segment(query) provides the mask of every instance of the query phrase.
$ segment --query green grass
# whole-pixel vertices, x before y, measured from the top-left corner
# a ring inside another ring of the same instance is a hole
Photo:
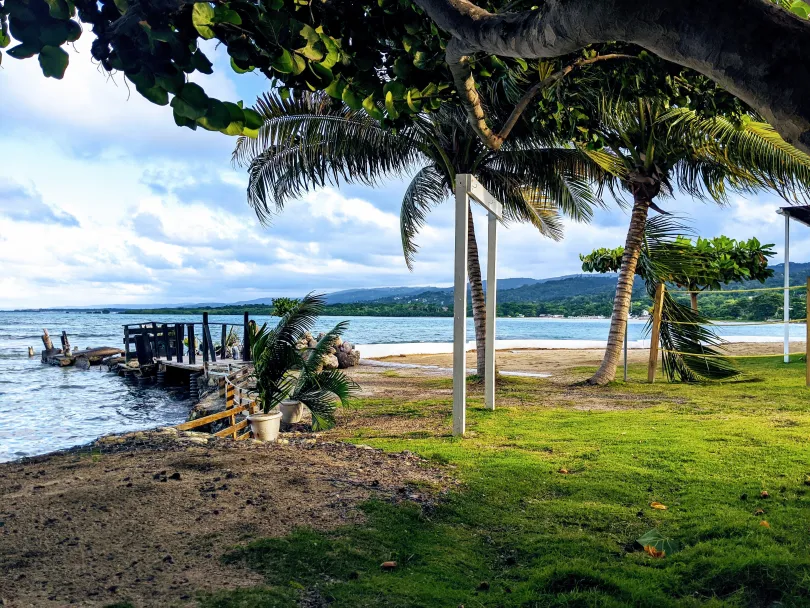
[[[376,439],[365,433],[355,440],[392,450],[412,450],[437,463],[452,465],[464,488],[451,493],[437,508],[425,511],[412,504],[366,503],[366,524],[323,533],[299,528],[285,538],[258,540],[229,554],[226,559],[246,564],[266,576],[265,587],[209,595],[202,602],[210,607],[291,606],[306,597],[312,606],[319,597],[334,606],[540,607],[685,606],[810,606],[810,487],[804,484],[810,471],[810,390],[804,387],[804,363],[785,365],[774,358],[741,362],[746,375],[738,381],[693,385],[640,382],[647,372],[639,366],[631,368],[631,381],[602,388],[564,386],[551,380],[509,379],[499,387],[499,399],[507,405],[492,412],[483,409],[480,391],[471,395],[468,414],[470,438],[424,436]],[[659,560],[633,548],[633,541],[654,527],[683,548]],[[357,403],[370,415],[397,416],[396,399]],[[449,401],[425,401],[424,410],[449,412]],[[401,402],[401,416],[412,416],[419,402]],[[388,559],[399,562],[394,572],[382,572],[379,565]],[[666,512],[650,508],[651,500],[668,505]],[[598,402],[603,408],[571,409]],[[764,489],[771,498],[759,498]]]

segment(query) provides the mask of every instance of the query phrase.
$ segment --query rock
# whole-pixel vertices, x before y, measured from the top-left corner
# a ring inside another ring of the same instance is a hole
[[[315,348],[317,345],[317,341],[311,338],[309,338],[307,346],[310,348]]]
[[[351,352],[353,350],[354,346],[350,342],[346,341],[347,342],[343,342],[342,346],[343,346],[345,351],[347,352]]]
[[[90,362],[88,358],[84,356],[78,356],[75,361],[75,366],[79,369],[86,370],[90,370]]]
[[[328,354],[323,357],[322,361],[323,369],[328,370],[334,370],[339,368],[339,362],[337,356],[332,354]]]
[[[335,354],[338,361],[338,365],[339,369],[344,369],[348,368],[352,366],[351,359],[351,355],[343,351],[339,351]]]
[[[35,356],[35,352],[33,347],[29,346],[28,349],[28,355],[29,357],[33,357]]]
[[[334,346],[338,347],[342,345],[343,344],[343,340],[338,336],[334,342]]]
[[[327,352],[334,355],[335,354],[338,352],[335,348],[330,346],[329,348],[328,346]]]

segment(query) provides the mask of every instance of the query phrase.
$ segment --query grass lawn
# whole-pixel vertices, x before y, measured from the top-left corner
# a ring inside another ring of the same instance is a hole
[[[266,576],[266,586],[203,598],[206,606],[388,606],[523,606],[810,606],[810,408],[803,361],[788,364],[771,358],[742,360],[745,376],[734,382],[691,385],[642,382],[647,370],[632,366],[630,381],[599,389],[553,379],[505,379],[499,389],[499,408],[494,412],[485,411],[480,389],[471,389],[468,416],[469,438],[459,439],[433,433],[392,434],[371,425],[342,438],[391,450],[409,450],[454,468],[463,485],[430,511],[408,503],[397,505],[375,502],[365,505],[367,524],[324,533],[299,528],[283,539],[260,540],[231,552],[227,559],[241,561]],[[356,406],[366,416],[442,417],[449,429],[450,399],[397,398],[360,400]],[[680,550],[656,559],[632,542],[654,528],[679,545]],[[402,376],[403,384],[433,386],[450,380]],[[393,559],[399,565],[391,572],[381,571],[380,563]],[[573,375],[584,378],[591,369],[572,370]],[[667,506],[665,511],[650,507],[653,500]]]

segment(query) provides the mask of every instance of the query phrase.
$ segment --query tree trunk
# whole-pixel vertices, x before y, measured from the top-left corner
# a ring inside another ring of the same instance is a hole
[[[696,313],[698,312],[698,294],[696,293],[690,293],[691,307],[692,311]]]
[[[649,198],[637,193],[634,197],[634,203],[615,294],[611,322],[606,351],[601,365],[595,375],[588,380],[589,384],[604,385],[612,381],[615,377],[616,370],[622,351],[627,320],[630,308],[636,268],[642,244],[650,202]]]
[[[438,26],[452,35],[447,58],[458,91],[477,119],[485,119],[483,103],[466,93],[476,86],[469,68],[469,55],[478,52],[501,56],[535,59],[564,56],[592,44],[619,41],[636,44],[667,60],[693,69],[705,75],[758,111],[788,142],[810,154],[810,38],[810,22],[794,15],[774,2],[762,0],[720,0],[713,2],[693,0],[549,0],[530,10],[492,14],[468,0],[414,0]]]
[[[475,234],[472,210],[468,211],[468,242],[467,261],[471,300],[476,340],[476,373],[482,381],[485,377],[485,351],[486,329],[486,306],[481,273],[479,257]]]

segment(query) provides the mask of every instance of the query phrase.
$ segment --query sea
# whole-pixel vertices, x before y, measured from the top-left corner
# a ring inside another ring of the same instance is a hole
[[[140,315],[75,312],[0,312],[0,462],[41,454],[86,443],[102,435],[177,424],[185,420],[191,405],[187,394],[180,390],[136,386],[113,374],[94,367],[87,371],[43,365],[40,360],[42,330],[47,327],[56,345],[62,330],[66,331],[73,349],[105,346],[122,347],[123,325],[154,320]],[[401,317],[321,317],[314,331],[327,330],[343,319],[350,322],[344,338],[359,346],[361,354],[377,356],[410,352],[448,352],[453,338],[453,318]],[[498,318],[496,338],[509,347],[594,345],[607,338],[610,321],[606,319]],[[719,329],[721,336],[738,341],[779,341],[784,332],[781,325],[733,325]],[[243,317],[210,315],[214,341],[218,341],[221,323],[241,325]],[[638,346],[645,337],[646,324],[642,319],[629,322],[628,339]],[[200,315],[162,315],[154,321],[172,323],[201,323]],[[804,325],[793,325],[790,330],[798,339],[805,335]],[[278,321],[270,317],[255,317],[259,324]],[[468,319],[468,339],[473,337],[472,319]],[[28,346],[35,348],[36,356],[28,357]]]

